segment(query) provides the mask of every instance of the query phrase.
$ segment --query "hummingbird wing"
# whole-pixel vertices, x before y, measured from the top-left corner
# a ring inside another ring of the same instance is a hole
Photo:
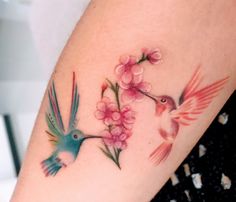
[[[77,114],[79,103],[79,98],[78,87],[75,81],[75,72],[73,72],[73,76],[72,91],[71,105],[70,114],[68,130],[68,132],[74,129],[75,129],[77,122],[76,116]]]
[[[223,88],[229,77],[226,77],[199,89],[200,84],[202,83],[203,77],[200,71],[200,67],[198,67],[192,77],[188,83],[179,99],[179,108],[178,106],[176,110],[171,111],[171,116],[174,120],[183,125],[189,125],[191,121],[192,121],[196,120],[199,114],[203,112],[204,109],[208,107],[208,106],[212,101],[215,96],[217,96],[218,92]]]
[[[49,88],[48,93],[49,105],[49,109],[47,113],[46,111],[46,121],[49,129],[51,133],[50,134],[54,136],[58,139],[57,137],[63,136],[65,131],[59,107],[56,93],[54,81],[52,84]]]

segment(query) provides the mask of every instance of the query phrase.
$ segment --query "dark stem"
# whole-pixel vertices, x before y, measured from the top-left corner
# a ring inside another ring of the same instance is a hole
[[[114,92],[115,96],[115,97],[119,111],[121,110],[120,102],[119,97],[119,87],[118,83],[115,83],[115,85],[108,79],[106,79],[107,81],[110,85],[110,89]]]
[[[137,63],[138,64],[139,64],[147,60],[147,58],[143,53],[142,56]]]
[[[113,147],[114,152],[115,156],[115,161],[116,165],[120,168],[118,169],[121,169],[119,161],[119,155],[121,150],[117,149]]]
[[[121,109],[119,97],[119,86],[116,82],[115,91],[114,90],[117,104],[119,111],[121,111]]]
[[[115,161],[116,164],[121,171],[121,167],[118,159],[117,161]]]

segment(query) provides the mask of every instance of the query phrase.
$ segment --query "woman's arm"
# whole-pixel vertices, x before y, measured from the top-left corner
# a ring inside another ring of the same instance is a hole
[[[133,202],[142,202],[149,201],[163,185],[196,143],[227,99],[235,89],[236,79],[235,35],[236,27],[235,17],[236,5],[233,0],[223,1],[186,1],[182,0],[172,1],[156,1],[94,0],[90,4],[71,36],[57,64],[42,103],[12,201],[44,201]]]

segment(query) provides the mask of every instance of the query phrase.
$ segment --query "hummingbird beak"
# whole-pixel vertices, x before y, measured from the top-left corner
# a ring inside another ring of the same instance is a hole
[[[101,136],[89,135],[85,135],[85,138],[84,139],[97,138],[103,138]]]
[[[151,94],[143,91],[139,89],[136,90],[145,96],[149,98],[155,102],[157,102],[157,100],[154,95]]]

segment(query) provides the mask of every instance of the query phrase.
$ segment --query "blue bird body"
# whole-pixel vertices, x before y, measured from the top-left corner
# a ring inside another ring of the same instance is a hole
[[[59,170],[63,167],[67,167],[70,163],[74,162],[78,155],[81,146],[86,139],[93,138],[101,138],[98,136],[86,135],[80,130],[76,128],[76,115],[78,110],[79,102],[79,97],[77,85],[75,83],[75,73],[73,73],[72,98],[68,128],[65,132],[65,130],[60,111],[57,98],[54,81],[48,91],[49,104],[49,109],[46,115],[46,119],[49,131],[45,131],[49,136],[49,140],[54,147],[54,151],[52,153],[48,158],[41,162],[42,168],[46,176],[52,176],[56,175]]]
[[[55,146],[55,150],[50,157],[42,162],[42,164],[46,176],[51,175],[55,175],[62,167],[66,167],[76,159],[82,144],[86,138],[89,138],[89,136],[86,137],[81,131],[77,130],[73,130],[68,134],[61,136],[60,137],[60,138]]]
[[[73,131],[72,131],[68,134],[62,137],[61,141],[58,143],[57,148],[58,152],[65,151],[71,152],[72,155],[73,153],[74,158],[76,158],[79,151],[80,147],[85,139],[86,139],[85,135],[80,131],[79,130],[75,130]]]

